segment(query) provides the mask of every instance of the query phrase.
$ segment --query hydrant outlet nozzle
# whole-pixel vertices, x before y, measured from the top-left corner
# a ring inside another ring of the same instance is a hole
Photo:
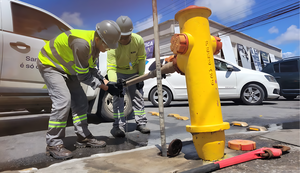
[[[221,51],[222,47],[222,43],[220,38],[215,36],[211,36],[212,46],[214,52],[212,53],[215,55],[216,55]]]
[[[174,34],[171,39],[171,44],[170,48],[173,53],[176,54],[183,54],[187,52],[189,44],[188,38],[186,34]]]

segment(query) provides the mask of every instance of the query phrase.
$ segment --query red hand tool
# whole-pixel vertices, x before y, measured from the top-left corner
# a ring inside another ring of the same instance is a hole
[[[288,152],[286,151],[290,150],[290,147],[284,146],[273,146],[273,148],[263,148],[252,151],[241,155],[230,158],[223,160],[219,161],[209,164],[196,168],[183,172],[184,173],[205,173],[213,171],[226,167],[244,162],[252,160],[261,158],[264,159],[268,159],[281,156],[283,152]]]

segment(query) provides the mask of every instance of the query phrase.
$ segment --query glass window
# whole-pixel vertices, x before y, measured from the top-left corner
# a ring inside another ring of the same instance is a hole
[[[264,66],[262,71],[268,73],[274,73],[274,69],[273,71],[272,66],[271,64],[267,64],[265,67]]]
[[[220,61],[216,59],[214,60],[215,64],[215,67],[216,71],[227,71],[228,70],[227,67],[227,63],[223,62],[224,61]]]
[[[49,40],[56,37],[56,36],[65,31],[69,30],[71,29],[53,17],[47,14],[29,7],[28,7],[15,3],[12,2],[11,5],[12,10],[13,22],[14,33],[27,36],[38,38],[46,40]]]
[[[280,71],[283,72],[296,72],[300,71],[298,69],[298,65],[297,60],[293,60],[295,61],[289,61],[280,63]]]
[[[275,73],[279,73],[279,64],[274,64],[273,68],[274,66],[274,69]]]

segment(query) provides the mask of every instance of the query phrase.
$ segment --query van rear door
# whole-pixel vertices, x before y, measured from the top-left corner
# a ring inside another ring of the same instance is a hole
[[[60,21],[59,21],[57,17],[36,7],[30,5],[19,1],[2,0],[2,16],[6,16],[2,23],[3,33],[3,54],[0,89],[8,93],[20,94],[37,93],[43,93],[47,94],[47,90],[45,88],[44,82],[37,68],[36,63],[40,49],[45,45],[45,41],[52,39],[63,32],[72,29]]]

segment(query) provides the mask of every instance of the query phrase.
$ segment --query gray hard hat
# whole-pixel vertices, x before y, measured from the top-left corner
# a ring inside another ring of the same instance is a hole
[[[97,24],[96,25],[96,30],[98,34],[100,37],[108,47],[112,49],[116,49],[118,46],[118,42],[120,39],[121,35],[121,31],[117,23],[111,20],[105,20]]]
[[[130,35],[132,33],[133,29],[133,25],[131,19],[127,16],[120,16],[116,21],[116,22],[119,26],[121,30],[121,34],[122,36],[125,35]]]

